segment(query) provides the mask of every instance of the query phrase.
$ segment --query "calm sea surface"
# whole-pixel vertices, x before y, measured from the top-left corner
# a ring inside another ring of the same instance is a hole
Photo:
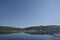
[[[42,35],[37,34],[39,35],[37,35],[33,34],[35,35],[31,34],[21,33],[14,33],[10,34],[0,34],[0,40],[60,40],[60,38],[52,35],[46,35],[48,34]]]

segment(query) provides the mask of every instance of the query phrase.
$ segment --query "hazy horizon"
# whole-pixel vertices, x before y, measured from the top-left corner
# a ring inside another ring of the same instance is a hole
[[[25,27],[33,26],[46,25],[59,25],[60,23],[60,17],[59,19],[60,15],[60,0],[0,0],[0,25],[5,26],[9,26],[20,27],[24,28]]]

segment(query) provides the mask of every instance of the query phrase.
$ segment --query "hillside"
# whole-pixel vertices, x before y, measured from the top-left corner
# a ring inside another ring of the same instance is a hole
[[[37,33],[43,33],[41,32],[46,33],[56,33],[60,32],[60,26],[56,25],[49,25],[45,26],[35,26],[34,28],[34,26],[26,28],[24,28],[24,32],[28,32]]]
[[[0,26],[0,33],[1,33],[5,32],[3,33],[8,32],[20,32],[21,29],[19,28],[10,27],[6,26]]]
[[[28,33],[26,32],[31,33],[59,33],[60,31],[60,26],[58,25],[49,25],[45,26],[33,26],[25,28],[18,28],[5,26],[0,26],[0,33],[6,33],[6,32],[10,33],[23,32]]]

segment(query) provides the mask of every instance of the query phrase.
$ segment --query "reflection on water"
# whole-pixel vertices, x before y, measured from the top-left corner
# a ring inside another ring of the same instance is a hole
[[[47,32],[43,33],[44,32],[40,33],[34,33],[30,32],[26,32],[24,33],[35,35],[46,35],[44,34],[48,35],[52,35],[52,36],[60,38],[60,32],[50,32],[52,33]]]
[[[60,35],[60,33],[13,33],[12,35],[11,33],[5,33],[5,34],[3,32],[2,35],[0,35],[0,40],[60,40],[60,37],[56,35]],[[4,35],[3,34],[4,34]],[[6,35],[5,34],[6,34]]]

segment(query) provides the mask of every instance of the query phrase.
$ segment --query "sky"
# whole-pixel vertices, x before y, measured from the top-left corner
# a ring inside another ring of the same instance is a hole
[[[11,26],[16,27],[20,27],[24,28],[25,27],[34,26],[47,25],[56,25],[60,24],[60,0],[0,0],[0,25],[5,26]]]

